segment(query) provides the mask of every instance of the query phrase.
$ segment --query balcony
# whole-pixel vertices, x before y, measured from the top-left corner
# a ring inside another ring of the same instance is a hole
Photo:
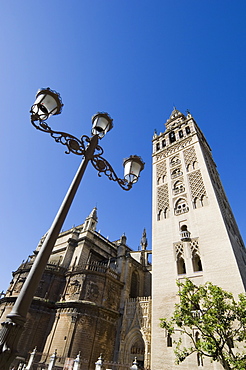
[[[176,160],[170,163],[170,167],[173,167],[181,163],[181,160],[179,159]]]
[[[175,215],[179,215],[185,213],[189,211],[189,207],[187,205],[183,205],[181,206],[177,206],[179,207],[174,210]]]
[[[173,190],[173,194],[176,195],[185,191],[185,187],[183,186],[179,186],[181,187],[175,188]]]

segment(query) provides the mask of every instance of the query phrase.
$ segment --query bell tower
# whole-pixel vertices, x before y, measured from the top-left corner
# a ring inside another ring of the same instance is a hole
[[[184,115],[175,108],[165,125],[165,131],[159,134],[155,133],[153,139],[153,184],[152,227],[153,231],[152,250],[152,365],[151,369],[179,369],[179,365],[174,365],[174,357],[170,342],[163,329],[159,328],[160,318],[170,316],[177,301],[177,290],[176,281],[181,279],[190,278],[198,285],[209,281],[237,295],[245,291],[246,283],[246,257],[245,248],[229,204],[222,186],[210,148],[202,132],[191,114]],[[195,358],[193,362],[187,358],[182,365],[182,369],[197,369],[198,365]],[[208,362],[205,369],[215,369],[215,365]]]

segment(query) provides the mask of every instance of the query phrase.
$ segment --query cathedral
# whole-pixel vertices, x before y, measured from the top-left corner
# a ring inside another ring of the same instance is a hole
[[[56,242],[29,311],[24,331],[19,342],[18,355],[14,365],[27,362],[31,352],[36,347],[35,361],[32,369],[42,369],[46,368],[52,354],[56,353],[56,369],[62,369],[79,354],[81,359],[80,370],[94,370],[96,362],[100,353],[113,364],[110,368],[125,370],[130,367],[136,356],[140,369],[151,370],[199,369],[200,368],[218,370],[222,367],[205,359],[201,363],[196,356],[191,355],[180,365],[176,365],[171,341],[164,329],[160,328],[160,318],[171,316],[178,298],[176,281],[191,278],[197,285],[210,281],[236,295],[245,291],[246,279],[246,257],[244,245],[223,188],[207,141],[191,114],[184,115],[175,108],[166,122],[164,132],[159,134],[155,133],[153,139],[152,238],[152,250],[148,249],[146,233],[144,229],[138,250],[134,250],[127,245],[127,239],[124,234],[117,241],[110,241],[97,231],[97,209],[94,208],[83,224],[61,233]],[[13,272],[13,278],[6,293],[0,300],[0,314],[2,323],[9,314],[44,240],[44,235],[34,253]]]

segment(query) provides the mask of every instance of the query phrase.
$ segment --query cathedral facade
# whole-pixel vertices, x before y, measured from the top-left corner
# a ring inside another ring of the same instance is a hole
[[[152,251],[148,249],[145,229],[138,250],[132,250],[127,244],[125,234],[117,241],[110,241],[96,231],[97,221],[97,211],[95,207],[83,224],[61,233],[58,238],[32,303],[19,345],[19,356],[16,361],[26,362],[32,350],[36,347],[35,366],[47,365],[51,355],[55,352],[57,357],[56,366],[61,369],[80,353],[81,363],[80,370],[94,370],[98,356],[101,352],[106,360],[121,364],[120,369],[127,370],[137,356],[139,368],[150,370],[165,370],[186,369],[192,370],[200,368],[217,370],[222,369],[220,365],[192,355],[181,364],[176,366],[172,342],[165,330],[160,328],[160,318],[171,316],[175,305],[178,301],[176,281],[190,278],[197,285],[210,281],[236,295],[245,291],[246,281],[246,255],[244,245],[223,188],[207,141],[191,114],[184,115],[175,108],[165,125],[165,132],[153,136],[152,245]],[[35,251],[13,274],[13,278],[5,295],[0,301],[1,322],[5,319],[10,312],[14,303],[42,245],[44,236]],[[179,333],[176,333],[173,339],[178,339]]]
[[[144,230],[139,251],[133,251],[126,245],[126,239],[124,235],[117,241],[111,242],[96,231],[97,219],[97,211],[95,207],[83,224],[61,233],[57,240],[37,290],[27,317],[25,328],[18,345],[18,356],[15,365],[21,362],[26,363],[30,353],[36,346],[35,365],[37,369],[48,364],[53,353],[56,353],[56,366],[61,369],[79,354],[81,359],[80,370],[94,370],[99,354],[103,353],[105,359],[112,362],[122,362],[127,370],[137,355],[140,365],[147,367],[150,362],[150,345],[151,275],[151,264],[147,261],[151,251],[147,251],[147,238]],[[9,314],[44,240],[45,235],[34,252],[13,274],[13,278],[5,295],[1,300],[1,322]]]

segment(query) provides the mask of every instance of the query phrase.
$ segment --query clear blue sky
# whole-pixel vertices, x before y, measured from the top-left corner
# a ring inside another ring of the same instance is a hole
[[[246,127],[245,118],[246,84],[245,67],[246,51],[246,2],[227,0],[109,0],[31,1],[1,1],[0,24],[0,88],[1,147],[0,218],[1,256],[0,263],[1,279],[0,290],[7,289],[11,274],[28,255],[32,253],[42,236],[48,229],[80,161],[78,156],[64,154],[64,147],[56,143],[46,134],[39,132],[32,127],[29,120],[29,111],[39,87],[49,87],[60,92],[64,103],[63,113],[47,121],[55,129],[68,132],[79,137],[83,134],[90,134],[91,116],[98,111],[107,111],[114,120],[114,129],[101,141],[105,158],[112,164],[119,176],[122,176],[122,159],[132,154],[141,155],[147,165],[139,181],[130,192],[125,192],[116,184],[104,177],[99,178],[90,164],[63,229],[67,229],[82,223],[93,207],[97,205],[99,218],[98,231],[116,241],[125,231],[129,247],[138,248],[143,228],[146,227],[149,245],[151,249],[151,168],[152,138],[154,129],[163,133],[165,122],[175,105],[182,112],[189,109],[204,133],[211,147],[224,186],[243,237],[246,237],[245,215],[246,203],[244,193],[246,180],[245,161],[245,147]]]

